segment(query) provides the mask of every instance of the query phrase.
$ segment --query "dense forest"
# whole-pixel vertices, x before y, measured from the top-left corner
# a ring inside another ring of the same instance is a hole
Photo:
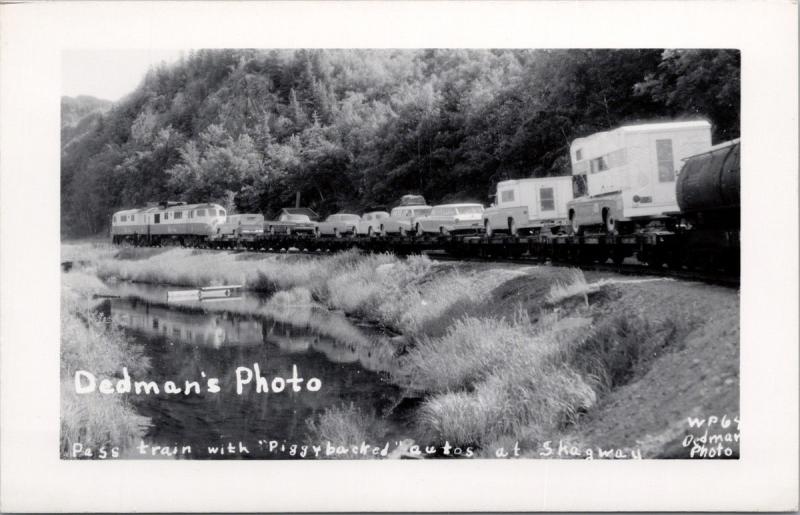
[[[293,203],[298,191],[303,205],[322,213],[392,205],[403,193],[421,193],[432,202],[464,200],[487,201],[495,183],[507,178],[569,174],[568,144],[575,138],[635,121],[704,117],[713,123],[714,142],[739,137],[740,55],[736,50],[203,50],[190,52],[177,63],[152,68],[135,91],[113,105],[83,97],[62,100],[61,216],[65,238],[106,232],[111,211],[161,200],[217,201],[233,212],[261,212],[268,216]]]

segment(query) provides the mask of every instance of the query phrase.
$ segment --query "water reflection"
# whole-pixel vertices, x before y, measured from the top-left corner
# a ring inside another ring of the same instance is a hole
[[[137,342],[143,344],[154,366],[145,379],[160,382],[194,380],[211,377],[219,377],[220,393],[209,393],[204,389],[200,395],[170,395],[130,396],[142,415],[152,417],[153,426],[147,436],[148,443],[169,446],[192,445],[194,458],[216,458],[207,454],[207,446],[233,441],[285,440],[289,443],[307,443],[306,419],[329,407],[352,403],[367,412],[382,413],[402,397],[402,391],[390,382],[385,371],[388,365],[386,339],[378,335],[365,334],[343,317],[314,306],[277,306],[262,298],[248,296],[222,303],[191,303],[179,305],[160,303],[161,292],[146,288],[147,292],[110,299],[103,307],[111,318],[128,329]],[[265,378],[291,377],[294,365],[302,378],[320,378],[323,387],[318,391],[258,393],[248,386],[240,396],[235,391],[237,366],[252,367],[255,362]],[[398,435],[406,435],[403,427],[394,427]],[[234,454],[223,458],[251,457]]]

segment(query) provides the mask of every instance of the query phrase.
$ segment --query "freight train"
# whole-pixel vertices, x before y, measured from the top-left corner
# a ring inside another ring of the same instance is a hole
[[[453,232],[445,221],[439,231],[426,227],[436,206],[427,206],[421,197],[406,195],[389,216],[380,219],[380,230],[339,232],[329,237],[317,230],[274,231],[275,222],[264,221],[262,231],[251,231],[245,236],[230,232],[224,207],[216,204],[167,203],[113,213],[112,242],[155,246],[171,244],[196,247],[265,250],[297,249],[332,251],[355,247],[368,251],[404,254],[440,250],[457,257],[539,258],[556,262],[622,264],[627,258],[657,268],[713,270],[739,274],[740,189],[739,140],[711,146],[709,122],[695,121],[626,126],[575,140],[571,146],[572,192],[565,185],[570,176],[503,181],[498,184],[494,204],[482,212],[482,222],[470,223],[469,232]],[[310,228],[318,223],[311,218],[303,221]]]

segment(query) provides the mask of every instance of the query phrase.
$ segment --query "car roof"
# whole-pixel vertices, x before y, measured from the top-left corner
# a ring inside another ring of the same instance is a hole
[[[280,214],[297,214],[304,215],[308,216],[311,220],[315,220],[319,218],[319,216],[316,212],[309,208],[302,207],[300,208],[283,208]]]

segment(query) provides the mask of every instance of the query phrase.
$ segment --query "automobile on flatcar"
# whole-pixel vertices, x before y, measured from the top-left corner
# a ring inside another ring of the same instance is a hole
[[[426,205],[426,201],[424,196],[416,194],[407,194],[402,196],[398,205],[399,206],[407,206]]]
[[[317,224],[311,217],[316,218],[316,213],[308,209],[302,208],[284,208],[277,220],[264,222],[265,230],[270,235],[314,234],[316,230]]]
[[[575,198],[566,204],[572,232],[579,233],[588,228],[597,228],[609,234],[633,232],[638,227],[666,217],[666,213],[678,211],[675,193],[676,170],[682,159],[705,150],[711,146],[711,127],[709,122],[703,120],[622,126],[610,131],[596,133],[573,141],[570,148],[572,171],[575,187]]]
[[[432,208],[426,205],[412,205],[408,206],[399,206],[392,209],[389,217],[382,220],[380,228],[383,235],[397,235],[404,236],[411,233],[414,229],[414,223],[417,218],[429,214]]]
[[[322,237],[327,236],[340,237],[344,235],[356,235],[357,227],[362,218],[356,214],[342,213],[337,213],[327,217],[325,221],[319,223],[316,229],[315,234]]]
[[[218,238],[226,241],[241,242],[249,242],[253,241],[262,235],[264,231],[264,216],[260,214],[236,214],[234,215],[228,215],[226,221],[218,227]]]
[[[441,235],[464,233],[476,233],[482,231],[483,227],[482,219],[484,210],[483,204],[473,203],[454,203],[434,206],[428,214],[417,217],[414,222],[415,232],[420,236],[433,233]]]
[[[389,213],[385,211],[371,211],[363,214],[360,221],[357,225],[356,230],[357,235],[362,235],[371,236],[381,234],[381,222],[385,219],[389,217]]]
[[[555,234],[568,225],[567,203],[573,199],[572,176],[531,178],[501,181],[496,186],[495,203],[483,212],[483,224],[486,234],[489,238],[496,232],[506,232],[514,236],[524,233],[537,233],[548,230]]]

